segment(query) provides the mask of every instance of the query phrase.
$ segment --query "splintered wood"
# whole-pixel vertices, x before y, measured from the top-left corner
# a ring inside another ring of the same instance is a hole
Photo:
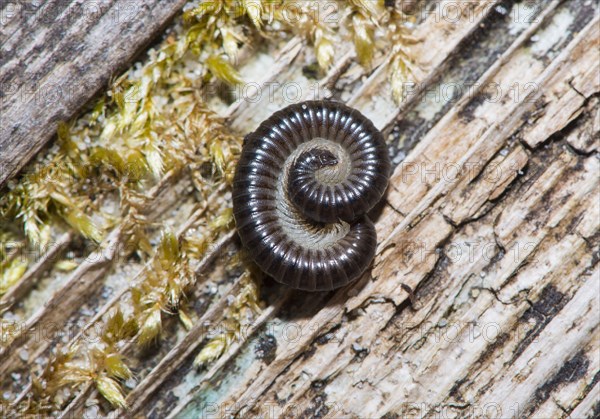
[[[268,279],[262,279],[263,311],[215,362],[197,370],[191,363],[206,341],[206,330],[218,328],[225,310],[240,288],[240,279],[223,276],[225,261],[218,257],[202,265],[206,282],[187,299],[199,300],[194,326],[188,331],[167,320],[160,347],[142,351],[131,346],[123,349],[136,378],[126,386],[127,409],[113,410],[92,385],[74,387],[62,416],[103,412],[117,415],[161,417],[491,417],[597,417],[600,388],[600,269],[598,264],[600,209],[600,23],[597,3],[557,1],[534,2],[432,1],[413,32],[417,42],[409,46],[421,72],[400,106],[392,100],[386,57],[378,57],[375,68],[365,69],[356,62],[351,45],[339,45],[336,63],[320,82],[330,96],[340,98],[369,116],[389,139],[395,167],[385,202],[374,214],[380,244],[371,271],[353,285],[332,293],[307,294],[288,290]],[[21,309],[26,316],[20,331],[0,344],[0,371],[4,393],[24,396],[32,363],[46,364],[55,346],[86,330],[85,324],[101,317],[126,293],[125,284],[100,297],[104,282],[121,272],[138,272],[143,268],[106,249],[116,249],[122,232],[117,228],[107,237],[105,246],[52,289],[45,306]],[[241,64],[257,79],[245,81],[281,93],[287,83],[296,83],[303,94],[295,100],[313,99],[314,91],[301,69],[315,61],[314,53],[297,36],[282,46],[268,68],[253,73],[262,51]],[[285,94],[264,94],[257,103],[246,100],[220,106],[231,128],[247,134],[275,110],[285,105]],[[168,210],[186,197],[190,180],[166,177],[149,196],[157,207],[147,216],[159,224],[174,216]],[[6,306],[27,305],[31,287],[23,285],[2,300]],[[39,334],[49,322],[71,336],[46,339]],[[230,253],[240,251],[232,232],[220,245]],[[197,212],[174,223],[184,231],[200,216]],[[37,277],[52,264],[52,254],[30,273]],[[400,130],[413,120],[424,122],[406,133]]]

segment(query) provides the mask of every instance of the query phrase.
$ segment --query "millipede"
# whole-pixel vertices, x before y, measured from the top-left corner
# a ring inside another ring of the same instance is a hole
[[[233,184],[233,209],[237,230],[242,243],[258,266],[267,274],[279,282],[294,288],[309,291],[321,291],[339,288],[359,278],[368,268],[374,258],[377,241],[375,228],[367,213],[382,199],[388,184],[391,166],[386,145],[381,133],[368,118],[355,109],[335,101],[308,101],[288,106],[276,112],[245,137]]]

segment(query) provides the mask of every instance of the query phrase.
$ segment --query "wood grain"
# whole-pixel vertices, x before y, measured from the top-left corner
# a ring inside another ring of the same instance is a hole
[[[276,417],[558,417],[589,418],[597,416],[600,372],[599,271],[600,164],[595,153],[600,149],[599,20],[597,5],[551,0],[537,2],[535,18],[522,2],[464,2],[462,19],[454,21],[431,14],[414,29],[420,41],[412,47],[422,59],[419,89],[398,107],[391,99],[385,55],[376,57],[374,69],[365,69],[356,62],[351,44],[339,44],[336,66],[320,81],[330,92],[373,118],[388,138],[396,166],[385,204],[375,216],[380,245],[371,273],[340,292],[309,294],[292,292],[267,280],[262,281],[263,309],[218,361],[203,370],[194,369],[191,362],[206,341],[203,329],[220,327],[223,309],[235,296],[240,278],[226,274],[225,262],[216,258],[206,279],[188,298],[198,303],[191,331],[178,327],[176,318],[165,317],[161,345],[141,353],[129,344],[123,352],[137,379],[127,387],[128,410],[112,410],[90,383],[74,389],[62,416],[103,413],[136,417],[217,417],[226,415]],[[73,295],[85,296],[85,307],[94,314],[89,327],[127,294],[117,287],[108,297],[99,296],[96,288],[127,272],[141,272],[132,261],[115,258],[113,275],[102,271],[101,260],[88,267],[101,269],[93,278],[73,272],[56,295],[71,306],[64,311],[54,304],[28,314],[25,325],[35,326],[39,317],[82,324],[88,321]],[[268,71],[245,72],[255,64],[251,56],[239,71],[258,85],[296,83],[309,100],[313,81],[302,76],[302,67],[314,63],[314,55],[297,36],[281,45]],[[27,384],[27,372],[33,361],[20,357],[27,348],[44,363],[56,342],[37,342],[34,335],[8,343],[0,370],[14,378],[2,384],[2,390],[12,394]],[[220,105],[233,130],[246,134],[272,112],[286,104],[278,88],[273,99]],[[161,191],[147,205],[182,203],[188,199],[185,176],[162,183]],[[181,233],[193,224],[192,219],[157,210],[151,220],[176,226]],[[438,93],[451,84],[477,86],[449,99]],[[429,3],[433,11],[456,4],[450,0]],[[19,301],[26,304],[33,297],[21,294]],[[237,252],[239,244],[230,242],[228,251]]]
[[[79,112],[86,103],[105,87],[110,79],[119,75],[126,67],[162,30],[184,5],[184,0],[147,1],[115,0],[88,2],[53,0],[36,6],[34,2],[3,2],[0,10],[2,21],[0,34],[0,188],[26,164],[55,133],[58,122],[69,120]]]

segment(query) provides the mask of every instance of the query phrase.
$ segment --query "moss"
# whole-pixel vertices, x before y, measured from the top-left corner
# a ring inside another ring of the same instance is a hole
[[[60,410],[67,401],[58,396],[60,388],[93,385],[113,407],[124,407],[126,398],[121,383],[132,376],[127,361],[119,352],[133,338],[142,346],[151,345],[160,338],[164,316],[177,315],[186,329],[194,327],[194,316],[183,309],[182,298],[195,281],[193,262],[205,254],[219,235],[233,227],[231,208],[220,206],[206,212],[194,235],[176,234],[165,228],[158,244],[154,248],[148,234],[150,223],[145,215],[152,202],[151,189],[185,172],[189,173],[201,200],[215,191],[222,194],[230,187],[241,141],[202,100],[201,89],[216,80],[231,85],[242,83],[243,77],[235,67],[240,47],[272,40],[277,33],[301,35],[314,49],[319,69],[311,68],[309,74],[322,75],[334,64],[336,57],[335,45],[344,37],[353,42],[359,64],[369,68],[375,56],[391,49],[390,77],[395,99],[400,99],[404,82],[412,75],[413,64],[405,42],[408,33],[402,23],[407,20],[400,10],[384,7],[382,2],[350,0],[338,8],[339,19],[330,20],[315,12],[310,1],[297,4],[295,20],[285,13],[289,5],[283,1],[245,0],[238,2],[216,0],[199,4],[183,13],[158,47],[149,51],[146,59],[113,81],[109,89],[81,116],[58,127],[56,141],[44,155],[40,154],[18,179],[12,182],[0,199],[0,268],[0,296],[14,286],[25,273],[31,261],[13,258],[8,251],[15,247],[43,246],[63,230],[74,231],[91,242],[102,243],[110,230],[120,228],[127,255],[134,253],[147,265],[129,287],[130,298],[118,301],[113,309],[99,321],[102,332],[100,341],[89,344],[78,338],[53,354],[43,373],[33,376],[30,392],[19,404],[10,408],[19,413],[45,413]],[[261,310],[258,286],[247,270],[240,279],[240,291],[223,314],[226,330],[210,339],[195,359],[196,366],[209,364],[219,358]],[[189,59],[197,62],[201,73],[196,78],[187,72],[186,63]],[[112,199],[118,203],[116,211],[104,210],[102,203]],[[270,348],[264,361],[272,359],[272,342],[266,340],[263,346]],[[59,269],[72,270],[77,266],[64,264]]]

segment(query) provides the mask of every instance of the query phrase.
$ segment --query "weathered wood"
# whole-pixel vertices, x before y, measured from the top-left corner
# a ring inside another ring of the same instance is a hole
[[[332,294],[291,293],[267,280],[263,284],[264,310],[219,360],[204,370],[194,370],[191,361],[205,340],[202,330],[220,327],[221,312],[235,296],[239,279],[223,277],[223,261],[217,260],[211,278],[187,298],[203,302],[190,332],[166,323],[161,345],[141,355],[129,344],[122,349],[137,377],[127,391],[128,410],[111,412],[133,416],[184,417],[239,415],[357,417],[484,417],[593,417],[598,408],[600,277],[599,265],[600,165],[595,154],[600,146],[600,84],[599,30],[598,5],[556,1],[540,2],[535,19],[518,22],[512,13],[524,4],[503,1],[500,6],[465,1],[463,18],[456,22],[431,14],[414,30],[420,42],[411,47],[423,58],[420,88],[399,107],[392,102],[384,57],[376,57],[373,71],[357,65],[350,44],[339,45],[339,61],[321,82],[335,94],[373,118],[389,138],[396,165],[386,202],[375,217],[380,246],[371,272],[356,284]],[[268,72],[241,73],[262,86],[272,81],[298,83],[306,100],[311,98],[311,80],[300,76],[300,68],[315,60],[300,38],[293,38],[283,45]],[[244,134],[285,103],[277,88],[274,102],[266,94],[258,105],[244,100],[219,108],[235,130]],[[90,382],[76,390],[63,416],[110,411]],[[73,306],[61,313],[53,304],[42,312],[49,319],[84,321],[68,291],[68,285],[81,295],[93,294],[89,279],[79,284],[74,274],[59,295]],[[47,355],[54,343],[38,343],[33,338],[13,343],[2,367],[6,373],[28,371],[18,352],[31,346],[40,357]],[[90,299],[85,306],[95,314],[91,325],[127,294],[121,287],[107,299]],[[165,206],[188,199],[184,179],[161,183]],[[450,101],[430,94],[454,82],[475,83],[475,88]],[[186,219],[159,211],[151,218],[185,231],[193,224],[194,214]],[[132,261],[115,260],[117,272],[142,272]],[[22,380],[1,388],[13,391]],[[490,85],[502,88],[496,97]],[[456,2],[439,2],[439,9]],[[109,282],[106,272],[97,281]],[[215,292],[202,288],[214,283]]]
[[[542,28],[528,32],[526,40],[518,39],[491,73],[494,81],[508,87],[528,67],[528,77],[540,90],[519,101],[501,100],[472,104],[473,96],[460,102],[429,132],[394,175],[387,205],[378,221],[378,233],[384,240],[372,274],[376,279],[357,286],[359,294],[348,301],[344,290],[316,314],[294,323],[304,334],[290,343],[279,335],[276,357],[268,366],[255,362],[239,373],[228,371],[210,383],[218,387],[221,379],[235,379],[236,385],[221,388],[228,395],[222,398],[187,397],[188,408],[176,412],[189,414],[227,409],[265,415],[268,407],[275,414],[321,413],[370,416],[386,413],[402,415],[411,409],[430,416],[445,408],[476,415],[485,409],[498,407],[502,416],[537,410],[543,381],[555,382],[551,392],[565,384],[551,375],[560,374],[562,363],[597,365],[593,344],[599,322],[592,315],[597,304],[597,272],[591,271],[585,284],[593,289],[579,291],[586,314],[573,332],[578,338],[566,340],[551,363],[540,364],[540,375],[518,389],[510,384],[513,374],[506,372],[504,399],[484,398],[480,404],[476,388],[485,387],[520,355],[502,340],[503,332],[526,347],[530,342],[520,320],[537,300],[542,305],[554,281],[570,282],[595,264],[583,239],[563,243],[565,254],[556,257],[556,262],[570,265],[550,276],[552,266],[545,267],[546,277],[536,270],[550,260],[561,241],[548,235],[569,227],[598,200],[598,165],[595,157],[573,156],[559,146],[552,147],[560,162],[543,170],[553,179],[549,184],[534,171],[520,181],[523,187],[509,187],[532,160],[542,169],[547,156],[529,156],[532,152],[510,140],[516,131],[527,147],[529,121],[525,116],[539,103],[538,99],[569,84],[572,79],[585,83],[587,71],[598,73],[597,46],[599,37],[597,17],[547,68],[528,57],[524,42]],[[398,285],[403,282],[422,291],[417,294],[421,308],[414,314],[405,308],[406,292]],[[572,119],[567,117],[553,124],[536,124],[545,142]],[[461,383],[469,381],[469,364],[488,372],[468,387],[473,394],[462,396]],[[563,169],[567,162],[585,161],[585,176]],[[449,162],[461,168],[454,178],[444,177],[441,169]],[[334,327],[336,340],[318,344],[317,336]],[[499,214],[515,222],[509,229],[493,227]],[[573,361],[568,357],[585,342],[592,345]],[[522,284],[505,296],[502,289],[514,281]],[[527,201],[530,193],[535,207],[515,208]],[[479,245],[471,259],[468,242]],[[586,366],[591,381],[598,368]],[[548,417],[563,413],[555,404]],[[512,319],[507,307],[514,299],[515,305]],[[435,339],[436,333],[451,334],[448,339]],[[524,274],[518,270],[525,263],[532,269]],[[597,221],[591,229],[586,235],[597,235]],[[580,260],[577,270],[568,262]],[[486,355],[497,348],[505,353]],[[398,347],[397,339],[411,342]],[[587,124],[580,129],[588,132],[593,125]],[[470,224],[482,226],[479,234]],[[586,91],[599,92],[593,84]],[[547,230],[539,228],[552,219]],[[548,240],[542,251],[538,243]],[[548,325],[538,326],[538,335]],[[543,350],[553,350],[542,341]],[[349,321],[344,314],[355,313]],[[489,73],[480,82],[490,81]],[[469,332],[476,341],[470,344]],[[507,358],[498,362],[500,354]]]
[[[123,226],[118,226],[113,230],[99,247],[89,254],[83,262],[69,275],[60,288],[54,290],[48,302],[34,311],[18,328],[15,332],[4,338],[0,350],[0,373],[7,374],[26,367],[31,359],[41,356],[52,346],[56,344],[56,336],[52,334],[52,330],[58,325],[63,324],[78,308],[77,301],[85,301],[93,292],[98,290],[101,284],[100,278],[104,278],[110,272],[111,264],[123,249],[120,240],[123,235]],[[153,210],[147,215],[149,220],[159,216],[172,206],[176,198],[189,183],[184,181],[174,187],[173,183],[178,179],[169,171],[158,184],[148,192],[147,198],[155,205],[148,206]],[[80,328],[84,331],[92,324],[82,322],[69,332],[72,333]],[[17,349],[25,347],[32,357],[22,357]],[[34,276],[37,264],[31,270],[26,273],[25,277]],[[129,288],[124,284],[120,290],[123,294]],[[42,261],[49,256],[44,254]],[[113,303],[118,300],[110,299]],[[39,338],[46,335],[44,339]]]
[[[182,8],[185,0],[147,1],[109,0],[98,2],[83,2],[67,0],[57,0],[36,4],[32,2],[3,2],[0,11],[2,22],[0,32],[0,188],[28,162],[55,133],[58,122],[67,121],[77,114],[90,99],[106,86],[109,80],[119,75],[127,66]]]
[[[42,274],[55,263],[57,259],[64,251],[73,238],[73,233],[65,233],[54,243],[52,243],[42,249],[37,249],[41,254],[38,261],[30,268],[27,271],[19,281],[8,290],[5,294],[0,297],[0,307],[6,310],[26,295],[31,289]]]

